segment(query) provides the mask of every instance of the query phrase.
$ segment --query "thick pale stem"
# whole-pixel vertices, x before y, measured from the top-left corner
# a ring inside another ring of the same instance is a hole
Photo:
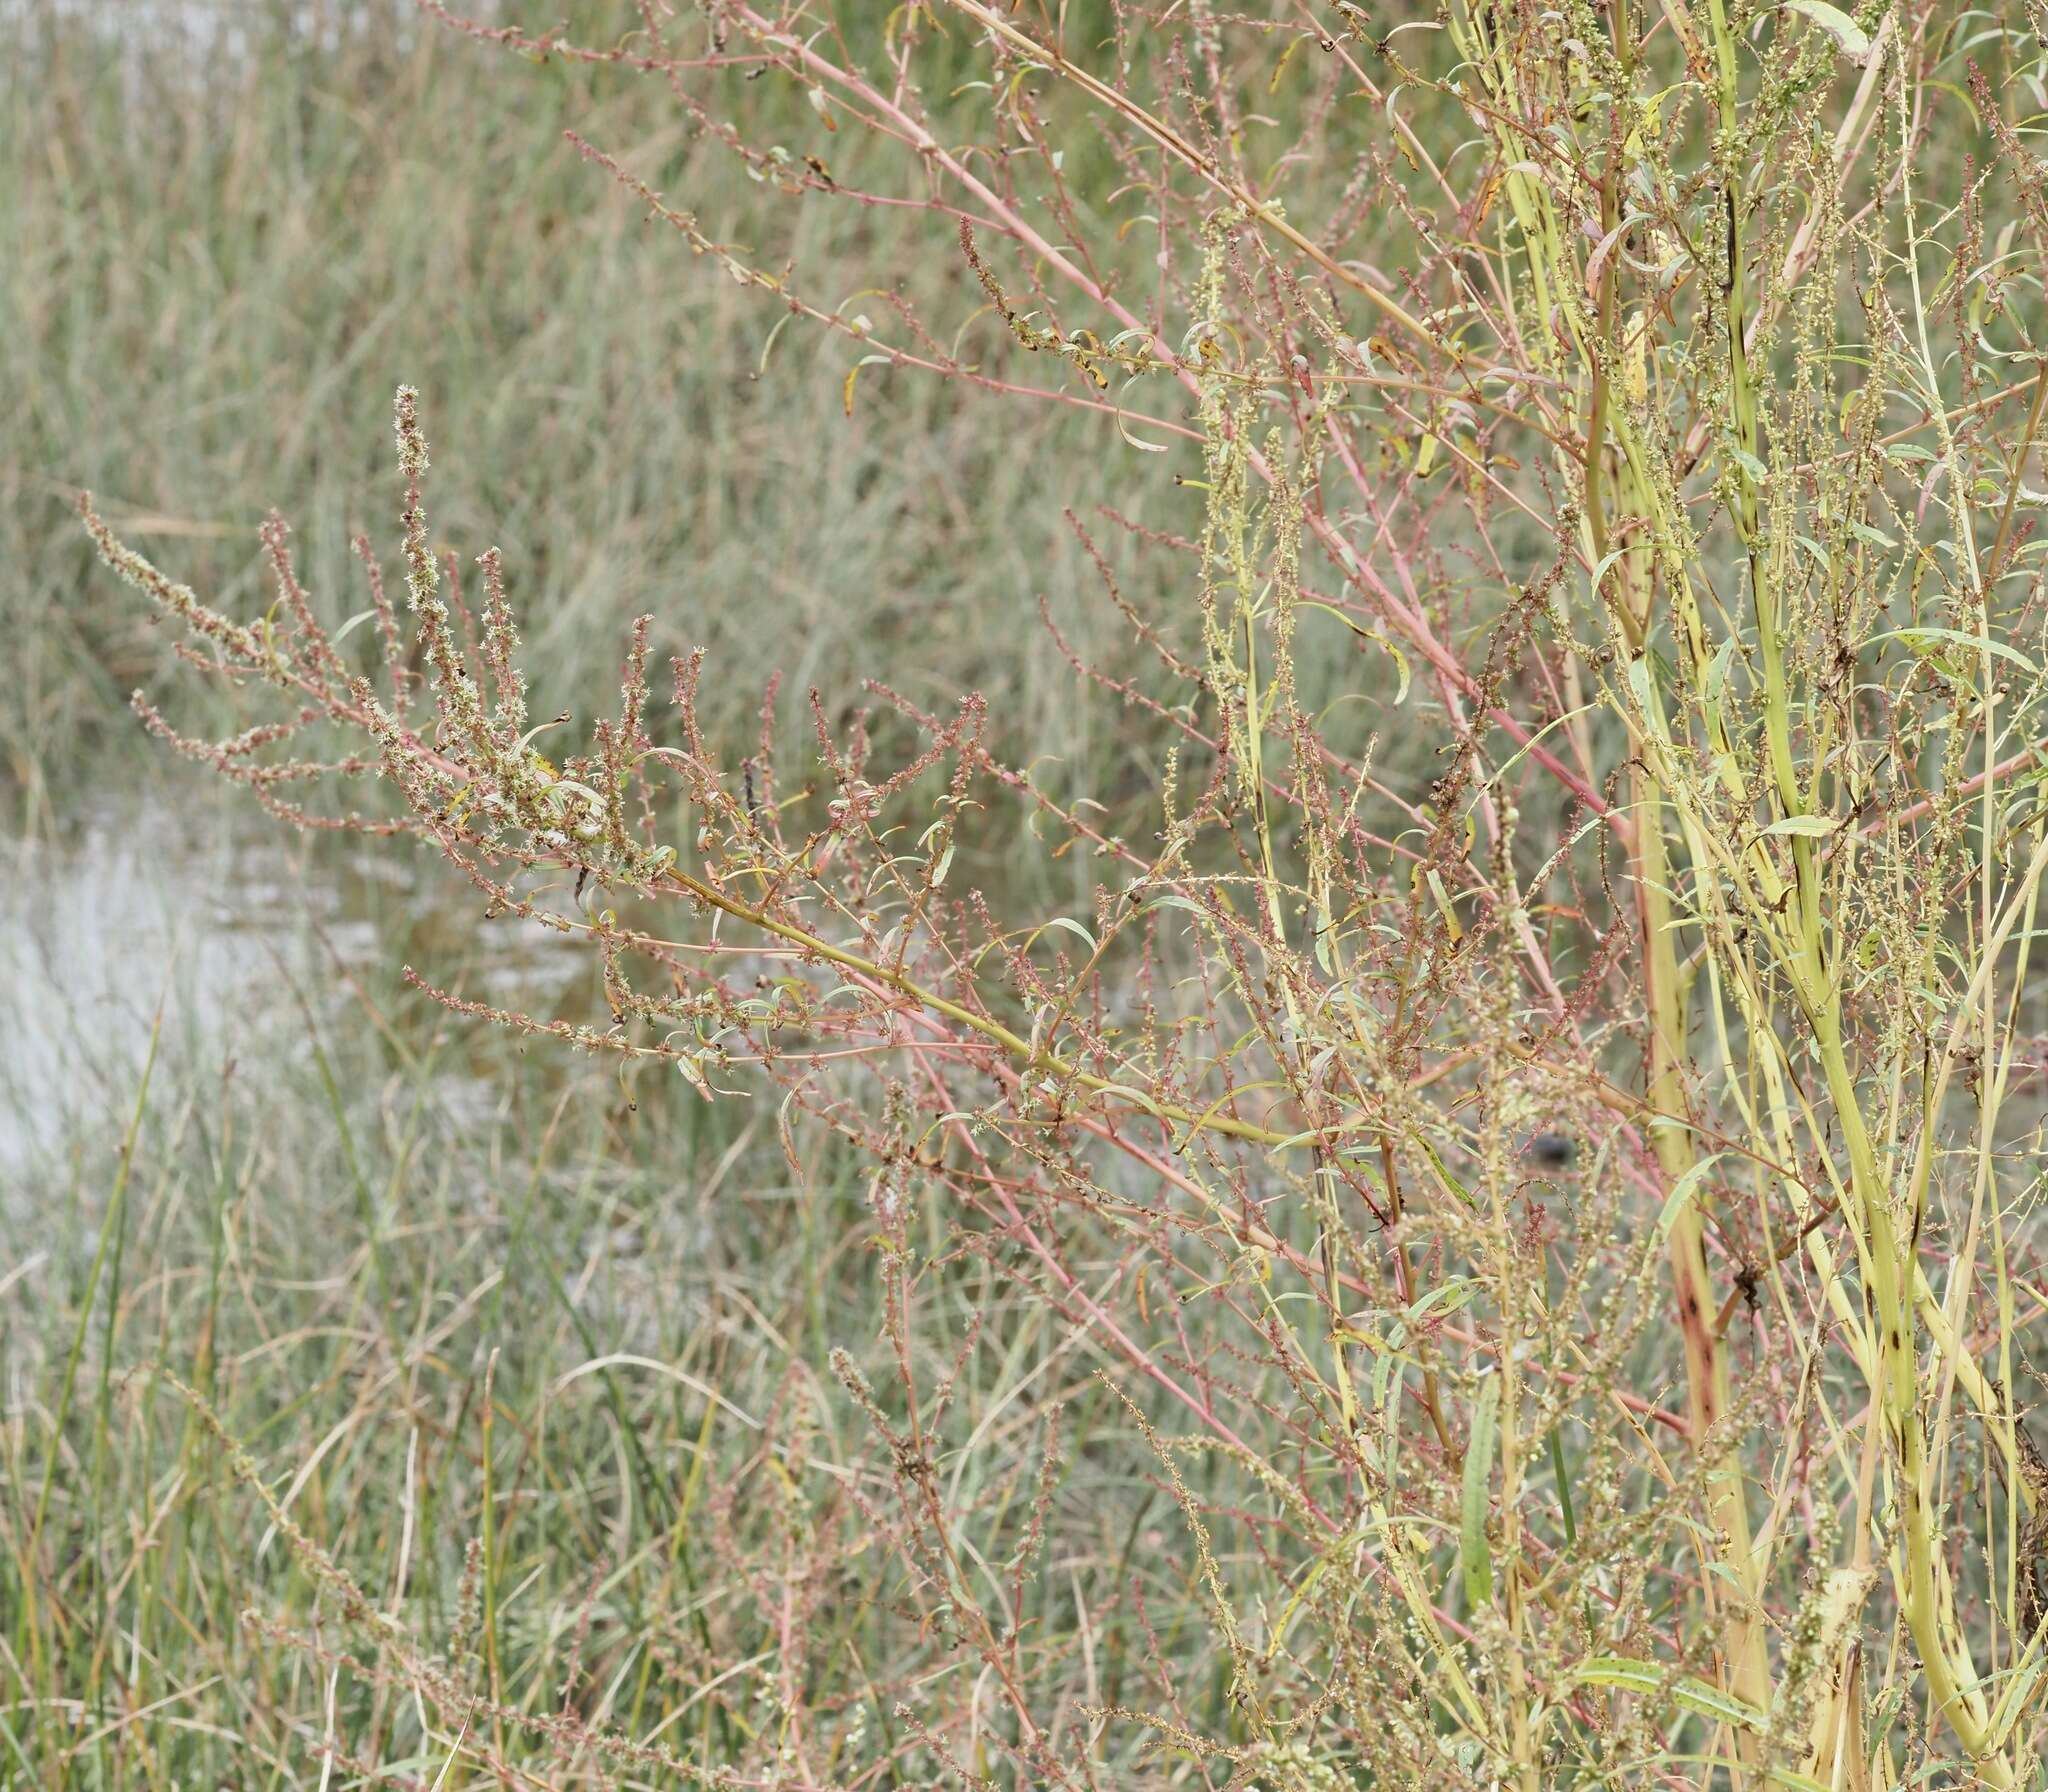
[[[1731,1689],[1754,1707],[1768,1710],[1772,1697],[1765,1639],[1755,1620],[1756,1575],[1753,1540],[1736,1440],[1708,1435],[1729,1410],[1731,1396],[1726,1358],[1715,1331],[1715,1306],[1705,1253],[1703,1223],[1696,1205],[1687,1201],[1671,1225],[1667,1250],[1687,1368],[1689,1418],[1697,1445],[1717,1452],[1709,1481],[1711,1514],[1720,1540],[1722,1560],[1740,1593],[1723,1620],[1723,1645]],[[1662,794],[1647,774],[1639,774],[1636,877],[1648,972],[1651,1027],[1646,1094],[1650,1107],[1667,1116],[1687,1112],[1688,1100],[1681,1068],[1687,1057],[1684,1008],[1669,896],[1669,868],[1659,815]],[[1691,1134],[1681,1124],[1652,1124],[1653,1144],[1666,1179],[1675,1183],[1695,1166]]]

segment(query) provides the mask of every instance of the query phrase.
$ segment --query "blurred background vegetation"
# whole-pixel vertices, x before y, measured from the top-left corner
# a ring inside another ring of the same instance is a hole
[[[652,610],[660,656],[700,642],[713,650],[715,719],[748,723],[769,671],[851,702],[862,677],[889,674],[923,702],[983,689],[1005,741],[1100,752],[1071,698],[1071,673],[1037,620],[1041,593],[1081,644],[1101,649],[1122,632],[1061,513],[1102,502],[1103,423],[1049,404],[978,429],[974,395],[906,374],[864,369],[852,418],[841,407],[851,345],[777,326],[778,311],[716,272],[562,140],[570,123],[762,266],[800,265],[808,293],[851,314],[887,302],[871,288],[881,272],[947,334],[985,303],[958,255],[939,252],[921,214],[792,200],[683,120],[661,83],[562,60],[519,61],[422,19],[406,0],[77,7],[11,0],[0,221],[4,377],[15,417],[0,447],[0,551],[14,570],[0,596],[15,671],[0,694],[0,741],[26,824],[56,820],[89,764],[132,747],[128,690],[166,680],[165,658],[141,610],[89,574],[90,550],[68,515],[77,488],[93,489],[123,533],[229,607],[266,601],[254,530],[270,506],[287,514],[309,586],[337,618],[366,602],[348,538],[367,530],[389,551],[397,509],[388,445],[390,390],[401,378],[421,387],[433,433],[435,538],[465,555],[501,546],[537,650],[564,702],[595,703],[615,682],[626,620]],[[787,82],[746,87],[748,137],[823,156],[841,145]],[[619,35],[621,7],[506,8],[603,44]],[[1117,467],[1116,501],[1140,515],[1171,473],[1128,454]]]

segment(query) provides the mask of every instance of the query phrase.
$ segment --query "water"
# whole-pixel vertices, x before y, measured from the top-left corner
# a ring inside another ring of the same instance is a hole
[[[410,961],[438,979],[460,973],[470,994],[587,1020],[595,987],[595,961],[571,939],[512,921],[477,927],[478,896],[403,841],[297,837],[231,794],[189,779],[165,790],[100,801],[50,839],[0,844],[0,1173],[15,1179],[75,1142],[90,1149],[117,1143],[132,1109],[153,1026],[161,1009],[161,1068],[218,1075],[233,1060],[312,1052],[313,1027],[331,1042],[340,1028],[369,1028],[363,992],[388,989],[400,965]],[[443,1084],[448,1099],[485,1098],[455,1067]]]
[[[334,48],[349,31],[369,28],[395,33],[437,25],[421,18],[408,0],[349,0],[0,0],[0,27],[22,27],[44,21],[88,24],[107,33],[109,41],[135,51],[173,45],[197,54],[217,57],[244,54],[255,39],[271,40],[283,32],[310,47]],[[489,25],[503,16],[502,0],[464,0],[450,9],[459,16]]]

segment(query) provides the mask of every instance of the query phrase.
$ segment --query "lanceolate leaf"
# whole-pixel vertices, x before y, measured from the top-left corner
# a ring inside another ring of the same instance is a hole
[[[1487,1529],[1490,1501],[1492,1463],[1496,1444],[1500,1379],[1496,1374],[1483,1380],[1476,1400],[1463,1467],[1460,1539],[1461,1574],[1468,1607],[1476,1609],[1491,1603],[1493,1591],[1493,1570]]]
[[[1844,53],[1859,61],[1868,55],[1872,46],[1872,39],[1848,14],[1825,0],[1784,0],[1785,9],[1802,15],[1834,37]]]

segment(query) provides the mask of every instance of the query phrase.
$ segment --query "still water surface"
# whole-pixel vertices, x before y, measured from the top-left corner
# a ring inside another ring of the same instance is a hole
[[[0,842],[0,1177],[51,1171],[68,1145],[115,1144],[131,1110],[159,1003],[163,1013],[159,1070],[217,1076],[229,1060],[311,1053],[311,1025],[332,1043],[339,1030],[371,1025],[349,980],[386,992],[400,965],[411,961],[441,980],[457,971],[492,998],[583,1015],[578,981],[593,981],[593,960],[572,941],[517,923],[476,927],[477,897],[405,842],[294,837],[246,804],[193,780],[102,801],[46,838]]]

